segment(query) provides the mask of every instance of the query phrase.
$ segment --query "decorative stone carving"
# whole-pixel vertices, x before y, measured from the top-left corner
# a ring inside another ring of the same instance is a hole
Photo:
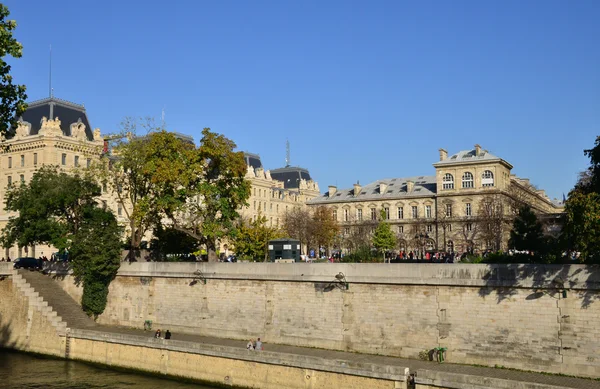
[[[102,138],[100,129],[98,128],[96,128],[93,133],[93,137],[94,141],[98,141],[103,142],[104,139]]]
[[[21,139],[30,135],[31,128],[31,124],[27,122],[23,121],[18,121],[18,124],[15,132],[15,136],[14,139]]]
[[[250,178],[254,178],[255,176],[254,170],[251,165],[250,167],[248,164],[247,169],[246,177]]]
[[[70,128],[71,132],[71,136],[76,139],[82,141],[86,141],[87,137],[85,132],[86,126],[81,122],[81,118],[75,123],[71,124]]]
[[[265,175],[266,179],[271,181],[272,180],[270,172],[270,170],[267,170],[265,173]]]
[[[49,120],[45,117],[42,117],[41,126],[39,133],[40,135],[49,136],[62,136],[63,133],[60,127],[61,122],[57,116],[54,120]]]

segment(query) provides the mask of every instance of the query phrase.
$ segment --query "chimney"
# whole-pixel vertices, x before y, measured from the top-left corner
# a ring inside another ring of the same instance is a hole
[[[337,187],[335,186],[331,186],[331,184],[328,188],[328,196],[331,197],[336,193],[337,189]]]
[[[445,161],[443,160],[447,159],[448,154],[446,149],[440,148],[439,151],[440,161]]]
[[[474,149],[475,147],[475,156],[479,156],[481,153],[481,146],[479,144],[475,144]]]
[[[353,192],[355,197],[357,197],[360,193],[361,187],[358,181],[356,182],[358,183],[354,184],[354,192]]]
[[[379,190],[381,195],[385,194],[387,190],[388,185],[387,184],[382,182],[382,183],[379,184]]]
[[[409,180],[408,180],[406,184],[407,184],[406,188],[407,193],[411,193],[413,190],[414,186],[414,182]]]

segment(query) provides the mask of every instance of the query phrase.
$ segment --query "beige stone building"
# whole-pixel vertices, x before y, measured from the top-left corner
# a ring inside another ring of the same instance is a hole
[[[3,210],[7,186],[28,182],[38,168],[44,165],[54,165],[69,171],[86,168],[99,159],[103,152],[104,142],[99,129],[92,130],[84,106],[53,97],[29,103],[28,108],[19,121],[15,136],[9,139],[3,139],[3,147],[0,151],[0,200],[3,205],[0,210],[0,229],[4,228],[12,215]],[[4,247],[0,256],[14,258],[21,256],[50,256],[56,250],[45,245],[36,247]],[[122,208],[105,191],[100,199],[118,215],[119,223],[125,223],[122,214]]]
[[[260,215],[267,218],[267,226],[278,227],[282,225],[285,213],[296,207],[305,207],[308,201],[320,195],[318,184],[310,176],[308,170],[300,167],[287,167],[271,170],[265,170],[258,154],[246,153],[247,170],[246,178],[251,184],[251,191],[247,206],[242,208],[240,213],[245,219],[254,220]]]
[[[352,229],[360,228],[373,230],[382,210],[398,239],[398,250],[411,251],[441,251],[458,252],[506,249],[513,216],[521,203],[527,203],[547,222],[551,232],[556,215],[564,211],[561,204],[548,198],[544,192],[533,187],[527,179],[521,179],[510,173],[513,167],[509,162],[475,145],[474,149],[461,151],[449,157],[446,150],[440,148],[440,160],[433,164],[436,175],[384,179],[362,186],[358,183],[352,188],[342,190],[330,185],[328,192],[307,202],[310,207],[325,206],[330,208],[334,217],[341,224],[342,240],[352,235]]]

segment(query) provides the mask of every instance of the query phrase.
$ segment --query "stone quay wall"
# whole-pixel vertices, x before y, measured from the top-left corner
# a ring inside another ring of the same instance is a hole
[[[600,268],[595,266],[569,265],[388,264],[291,264],[245,263],[124,263],[110,288],[108,306],[98,322],[113,325],[142,328],[146,320],[151,320],[154,327],[179,332],[244,340],[260,337],[269,343],[274,343],[412,358],[418,358],[419,352],[439,347],[447,347],[446,359],[451,362],[505,367],[582,376],[600,377],[600,325]],[[60,283],[79,302],[81,291],[67,274]],[[335,276],[341,273],[349,284],[347,289]]]

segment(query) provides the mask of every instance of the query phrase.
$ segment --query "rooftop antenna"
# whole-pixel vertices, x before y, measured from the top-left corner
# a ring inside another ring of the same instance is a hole
[[[52,78],[52,50],[51,45],[50,43],[49,62],[49,97],[51,98],[53,97]]]
[[[290,145],[289,140],[286,139],[286,167],[289,167],[290,165]]]

